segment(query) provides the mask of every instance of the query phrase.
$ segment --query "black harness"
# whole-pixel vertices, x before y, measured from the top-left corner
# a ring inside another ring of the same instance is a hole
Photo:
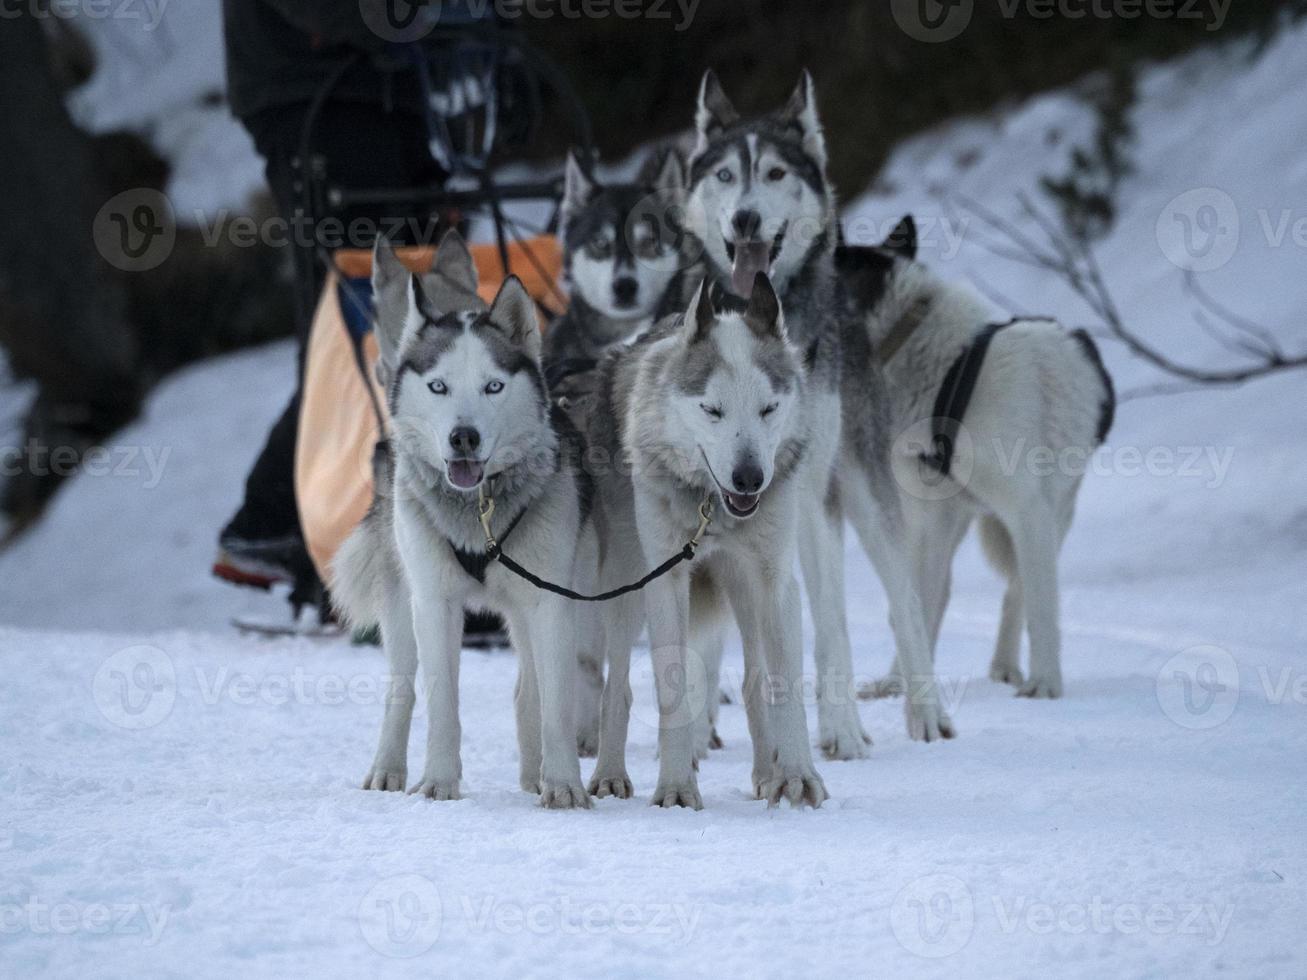
[[[471,552],[460,549],[450,540],[449,544],[455,558],[466,573],[481,585],[485,584],[489,565],[501,557],[497,545],[494,549],[478,552]],[[510,523],[498,540],[500,545],[512,534],[526,513],[525,507]]]
[[[1024,319],[1015,318],[1004,323],[990,324],[980,329],[948,370],[936,398],[932,415],[932,444],[930,453],[922,453],[922,460],[944,476],[949,476],[958,433],[975,390],[976,384],[991,342],[1000,331]]]

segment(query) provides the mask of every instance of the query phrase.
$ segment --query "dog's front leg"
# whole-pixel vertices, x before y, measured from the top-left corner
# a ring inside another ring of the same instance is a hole
[[[639,595],[628,595],[608,603],[600,614],[609,667],[603,690],[598,760],[588,787],[590,792],[600,798],[611,796],[628,800],[633,794],[633,787],[626,768],[625,757],[632,697],[629,679],[631,651],[644,621],[643,602]]]
[[[866,758],[871,741],[861,723],[853,687],[853,666],[846,611],[842,514],[836,503],[837,495],[831,491],[821,506],[806,506],[801,513],[800,559],[811,608],[816,637],[817,699],[820,747],[827,758],[841,760]]]
[[[461,760],[460,753],[461,732],[458,703],[458,685],[462,631],[462,606],[437,595],[424,596],[415,588],[412,604],[419,659],[424,679],[428,717],[427,755],[422,779],[412,792],[440,801],[460,799]]]
[[[531,638],[525,623],[519,619],[510,619],[510,632],[518,659],[518,676],[514,693],[514,701],[519,751],[520,785],[524,792],[538,795],[541,790],[540,785],[542,758],[541,738],[542,734],[541,707],[536,665],[531,646]]]
[[[651,804],[665,807],[680,806],[703,809],[695,769],[693,737],[697,712],[692,705],[687,658],[689,601],[689,573],[679,567],[648,586],[646,592],[651,654],[659,713],[659,741],[660,775]]]
[[[416,699],[415,684],[418,658],[410,596],[406,587],[400,586],[386,600],[382,615],[381,632],[389,666],[389,685],[380,740],[372,766],[363,784],[363,790],[400,791],[405,790],[407,778],[407,752],[412,713]]]
[[[754,712],[768,704],[765,739],[754,733],[754,794],[776,806],[783,797],[796,807],[805,803],[818,808],[828,797],[824,783],[815,769],[809,744],[803,696],[801,609],[798,585],[789,569],[791,564],[783,559],[777,565],[743,569],[733,577],[732,602],[740,619],[745,640],[747,671],[754,674],[758,660],[763,658],[762,675],[746,693],[746,699],[755,707],[750,710],[750,731],[755,729]]]
[[[553,596],[540,598],[535,615],[530,617],[530,655],[534,658],[540,701],[542,760],[540,771],[540,799],[543,806],[559,809],[588,808],[592,805],[581,778],[576,734],[575,707],[577,665],[576,650],[576,631],[572,612],[564,600]]]

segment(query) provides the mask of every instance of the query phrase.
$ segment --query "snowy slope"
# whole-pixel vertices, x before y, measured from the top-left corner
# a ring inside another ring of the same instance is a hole
[[[1065,700],[1023,703],[985,679],[1001,592],[969,543],[961,556],[938,658],[960,739],[944,746],[908,743],[896,702],[862,707],[877,746],[868,762],[819,765],[833,798],[820,812],[770,811],[747,798],[749,751],[741,708],[723,708],[724,750],[703,765],[704,813],[662,813],[637,802],[600,801],[592,814],[544,814],[516,789],[510,657],[469,653],[463,658],[465,801],[443,805],[356,791],[380,721],[381,655],[340,645],[242,640],[222,628],[233,611],[273,608],[208,581],[209,544],[290,379],[291,352],[278,346],[200,366],[170,380],[120,446],[170,452],[160,477],[79,477],[60,498],[48,522],[0,561],[0,654],[8,668],[0,702],[0,969],[7,975],[88,971],[104,976],[413,973],[465,968],[502,975],[729,975],[1304,976],[1307,783],[1307,447],[1301,374],[1227,391],[1131,401],[1121,407],[1105,471],[1088,477],[1064,559]],[[1230,261],[1201,279],[1208,291],[1274,330],[1287,349],[1307,348],[1307,253],[1291,239],[1269,242],[1258,213],[1307,218],[1306,28],[1295,28],[1254,61],[1235,48],[1152,69],[1142,81],[1135,174],[1121,190],[1121,221],[1099,252],[1122,309],[1150,338],[1196,364],[1224,358],[1192,325],[1178,272],[1159,248],[1156,226],[1174,197],[1195,188],[1222,188],[1235,202],[1241,235]],[[874,192],[850,205],[850,225],[883,232],[905,211],[941,219],[940,188],[966,193],[1009,216],[1042,172],[1059,172],[1079,103],[1058,93],[990,119],[950,125],[903,146]],[[965,228],[958,249],[927,244],[924,260],[1024,309],[1081,322],[1088,314],[1047,282],[990,255]],[[850,544],[850,608],[858,673],[875,677],[889,662],[884,600],[865,560]],[[647,658],[638,662],[630,765],[641,795],[655,782]],[[1123,390],[1155,380],[1116,346],[1104,350]],[[1134,474],[1130,453],[1161,449],[1177,457]],[[418,717],[409,762],[419,767],[424,719]],[[1193,476],[1180,467],[1189,446],[1202,450]],[[1051,148],[1046,134],[1054,121],[1067,138]]]

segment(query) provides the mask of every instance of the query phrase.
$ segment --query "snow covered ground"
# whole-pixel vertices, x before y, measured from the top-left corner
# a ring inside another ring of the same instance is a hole
[[[0,557],[0,745],[0,971],[7,975],[350,975],[466,970],[482,975],[837,975],[1304,976],[1307,896],[1307,450],[1302,373],[1219,391],[1129,401],[1085,490],[1063,561],[1066,699],[1027,703],[985,680],[1001,591],[971,542],[963,547],[938,661],[960,738],[931,746],[907,741],[898,702],[862,706],[876,745],[867,762],[820,764],[833,800],[818,812],[770,811],[747,797],[749,755],[742,709],[723,707],[724,749],[703,765],[704,812],[658,812],[643,805],[656,776],[651,684],[638,669],[630,756],[639,800],[598,802],[594,813],[544,813],[516,789],[510,656],[466,653],[462,681],[466,799],[450,805],[358,791],[380,721],[381,654],[340,644],[244,640],[226,627],[232,614],[279,613],[280,601],[226,590],[206,577],[213,533],[236,502],[244,472],[291,379],[292,352],[282,345],[195,367],[162,386],[139,423],[119,436],[104,470],[75,479],[38,530]],[[1254,60],[1241,48],[1205,53],[1148,72],[1141,84],[1135,175],[1122,188],[1119,223],[1098,254],[1123,310],[1154,342],[1197,365],[1229,361],[1193,324],[1178,268],[1167,259],[1177,213],[1215,207],[1212,247],[1229,261],[1201,274],[1204,287],[1295,351],[1307,349],[1307,242],[1292,229],[1307,217],[1307,29],[1295,27]],[[922,136],[901,148],[875,191],[848,208],[853,233],[872,239],[910,209],[922,220],[924,260],[1006,299],[1016,311],[1051,312],[1079,324],[1088,314],[1054,285],[986,252],[974,227],[941,228],[940,189],[967,194],[1008,215],[1089,125],[1073,96],[1062,93]],[[865,679],[881,673],[891,656],[882,594],[863,556],[849,546],[856,668]],[[1103,350],[1123,391],[1158,379],[1108,342]],[[417,718],[410,759],[419,766],[424,719]]]

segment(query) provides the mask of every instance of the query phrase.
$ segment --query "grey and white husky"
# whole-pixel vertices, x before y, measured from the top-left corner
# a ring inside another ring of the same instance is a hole
[[[374,272],[381,365],[392,420],[391,449],[380,449],[375,463],[376,493],[373,508],[343,547],[334,564],[333,597],[350,623],[380,623],[392,681],[375,758],[363,788],[401,791],[407,780],[407,744],[420,662],[429,716],[425,769],[411,791],[439,800],[459,799],[461,774],[458,679],[464,607],[489,609],[505,617],[520,662],[515,701],[522,788],[553,808],[590,806],[580,774],[574,713],[577,644],[567,601],[531,586],[487,558],[481,499],[494,500],[490,529],[515,557],[552,582],[571,583],[589,496],[575,461],[577,446],[552,416],[541,367],[540,335],[534,304],[519,280],[509,276],[490,308],[476,298],[476,272],[462,240],[451,234],[440,246],[434,270],[423,278],[412,277],[383,242],[376,250]]]
[[[680,281],[681,263],[679,250],[662,225],[661,214],[678,201],[684,186],[682,163],[674,148],[653,156],[633,182],[603,184],[589,176],[574,154],[568,156],[560,230],[564,248],[564,267],[570,287],[569,309],[550,326],[545,339],[544,358],[550,379],[592,367],[605,351],[650,329],[665,310],[666,297]]]
[[[1045,318],[1020,319],[993,332],[959,430],[948,434],[953,450],[947,476],[921,456],[930,453],[936,398],[953,364],[991,320],[982,304],[968,290],[943,281],[917,262],[915,224],[906,217],[882,247],[840,248],[839,263],[853,311],[864,326],[864,342],[846,352],[851,363],[877,361],[888,377],[898,432],[894,444],[895,471],[902,489],[916,575],[933,647],[950,596],[951,566],[958,545],[977,515],[985,553],[1008,581],[990,676],[1030,698],[1062,695],[1057,556],[1072,519],[1076,498],[1089,456],[1108,434],[1114,413],[1113,387],[1091,338],[1082,331],[1069,331]],[[872,689],[877,694],[894,694],[904,690],[902,671],[898,668]],[[1030,640],[1030,669],[1024,676],[1019,663],[1023,624]],[[862,412],[862,406],[846,404],[846,414]]]
[[[799,555],[816,631],[817,697],[820,745],[829,758],[862,758],[870,743],[857,714],[845,604],[842,537],[844,516],[849,516],[888,593],[891,625],[905,673],[919,679],[906,703],[909,736],[926,741],[953,736],[952,723],[940,704],[933,676],[926,626],[908,555],[908,538],[889,457],[890,403],[883,376],[874,364],[851,371],[844,368],[843,333],[851,328],[833,262],[837,235],[835,197],[828,180],[826,146],[810,76],[805,73],[786,106],[753,121],[740,118],[711,70],[702,81],[696,118],[697,143],[689,161],[688,211],[711,275],[721,287],[745,297],[759,272],[768,274],[783,302],[789,338],[805,355],[809,378],[800,405],[807,441],[801,470]],[[698,641],[711,672],[720,660],[720,627],[706,626]],[[700,725],[700,749],[706,748],[710,730]],[[708,624],[722,620],[704,615]]]
[[[586,415],[588,460],[623,461],[598,471],[595,518],[603,553],[601,579],[614,583],[635,581],[684,548],[697,529],[703,536],[692,565],[681,564],[637,593],[610,603],[602,617],[609,670],[603,697],[599,759],[589,787],[597,796],[631,796],[624,756],[631,703],[629,672],[631,647],[647,619],[659,714],[659,777],[653,804],[701,808],[695,749],[696,725],[715,689],[690,651],[690,630],[707,579],[727,593],[741,625],[746,663],[745,701],[754,751],[753,790],[760,799],[820,806],[827,792],[813,765],[802,697],[802,645],[798,588],[793,571],[799,524],[807,487],[807,386],[801,351],[789,341],[778,298],[766,278],[760,275],[750,301],[715,310],[708,285],[701,285],[686,314],[664,321],[656,330],[608,356],[599,369],[597,406]]]

